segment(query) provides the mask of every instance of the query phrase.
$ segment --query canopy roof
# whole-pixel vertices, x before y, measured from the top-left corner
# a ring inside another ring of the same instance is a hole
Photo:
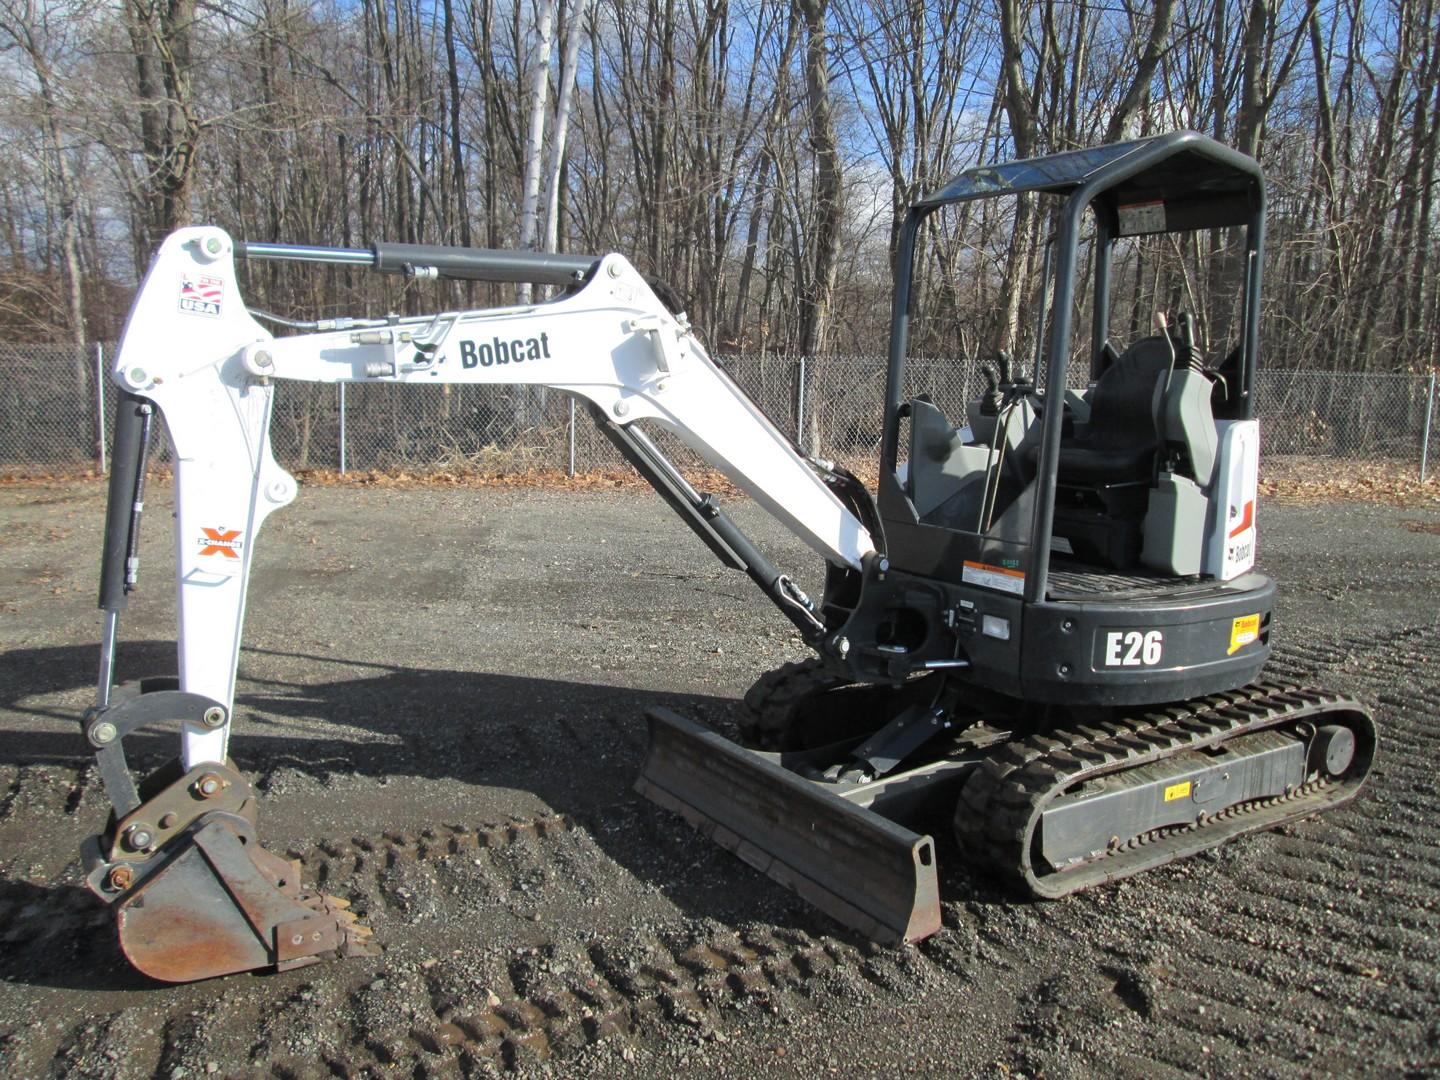
[[[1263,205],[1263,178],[1257,161],[1197,132],[1181,131],[1149,138],[969,169],[915,205],[923,213],[947,204],[987,197],[1034,191],[1067,197],[1086,187],[1091,201],[1112,210],[1155,203],[1164,203],[1162,219],[1132,216],[1132,228],[1121,220],[1121,234],[1245,224]]]

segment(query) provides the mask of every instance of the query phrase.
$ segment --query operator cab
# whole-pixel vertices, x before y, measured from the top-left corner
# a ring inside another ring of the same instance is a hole
[[[862,642],[850,670],[873,679],[955,666],[983,685],[1032,700],[1117,705],[1178,700],[1243,683],[1265,662],[1273,584],[1252,568],[1258,429],[1252,414],[1264,208],[1264,183],[1255,161],[1197,133],[1177,134],[970,170],[910,210],[898,254],[878,503],[889,567],[901,567],[908,588],[863,591],[847,623],[847,643]],[[974,232],[1009,235],[1022,201],[1054,230],[1017,323],[1030,331],[1012,335],[1030,363],[1000,352],[979,365],[926,359],[961,351],[999,301],[965,316],[954,282],[963,267],[977,273],[982,297],[1011,256],[1027,266],[1042,259],[1023,252],[976,258]],[[1218,344],[1208,347],[1186,299],[1202,302]],[[1071,326],[1080,307],[1090,309],[1088,335]]]

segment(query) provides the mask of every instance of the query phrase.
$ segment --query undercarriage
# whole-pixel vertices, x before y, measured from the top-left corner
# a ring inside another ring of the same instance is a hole
[[[673,713],[651,712],[651,751],[637,789],[832,915],[881,940],[917,941],[940,927],[935,842],[923,830],[949,819],[965,867],[992,874],[1018,894],[1050,900],[1182,859],[1250,832],[1270,829],[1341,804],[1355,796],[1371,769],[1376,745],[1375,724],[1364,705],[1339,695],[1269,682],[1152,709],[1043,710],[955,683],[956,676],[927,675],[894,692],[850,684],[820,661],[803,661],[768,672],[748,693],[741,736],[764,749],[743,750]],[[884,707],[910,721],[881,728],[894,748],[896,728],[923,728],[921,748],[898,760],[877,732],[860,734]],[[867,829],[856,849],[837,856],[839,845],[854,842],[858,808],[894,827]],[[849,733],[836,744],[812,745],[823,731]]]

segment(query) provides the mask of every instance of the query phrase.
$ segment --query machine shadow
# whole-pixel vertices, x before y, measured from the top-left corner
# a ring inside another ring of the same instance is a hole
[[[657,691],[542,678],[364,664],[335,658],[249,649],[242,653],[232,758],[262,794],[262,840],[266,821],[282,813],[298,776],[319,780],[312,793],[339,777],[410,777],[530,793],[553,812],[573,819],[622,870],[658,889],[687,916],[735,923],[755,919],[818,932],[850,933],[699,835],[677,816],[650,804],[633,791],[647,747],[645,709],[663,705],[732,736],[734,700],[717,696]],[[75,676],[94,664],[93,646],[13,650],[0,658],[0,707],[29,712],[36,696],[77,691],[85,684]],[[84,766],[89,760],[76,717],[74,733],[40,730],[12,731],[0,744],[0,766]],[[117,662],[117,682],[173,671],[173,644],[144,641],[127,643]],[[127,740],[127,754],[137,774],[157,766],[177,752],[173,732],[145,730]],[[300,661],[311,672],[333,668],[336,677],[299,683],[259,679],[248,670]],[[380,826],[413,829],[450,824],[474,827],[504,822],[482,812],[458,821],[450,808],[427,820],[420,804],[417,819]],[[285,794],[266,794],[273,785]]]
[[[0,950],[0,980],[34,986],[101,991],[142,991],[165,986],[134,969],[122,953],[110,911],[84,887],[75,885],[46,885],[30,881],[0,878],[0,921],[12,928],[0,937],[6,947]]]

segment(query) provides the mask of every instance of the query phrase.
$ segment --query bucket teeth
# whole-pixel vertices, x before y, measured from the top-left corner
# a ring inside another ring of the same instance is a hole
[[[379,944],[373,941],[374,929],[359,920],[356,914],[348,909],[350,901],[326,894],[323,898],[323,910],[334,917],[341,932],[341,943],[338,952],[343,957],[368,956],[379,955],[381,951]]]
[[[301,899],[305,906],[317,912],[334,918],[339,934],[339,944],[335,951],[340,957],[379,955],[381,951],[379,945],[373,941],[374,929],[362,922],[357,914],[350,910],[350,901],[333,895],[315,893],[306,895]]]

